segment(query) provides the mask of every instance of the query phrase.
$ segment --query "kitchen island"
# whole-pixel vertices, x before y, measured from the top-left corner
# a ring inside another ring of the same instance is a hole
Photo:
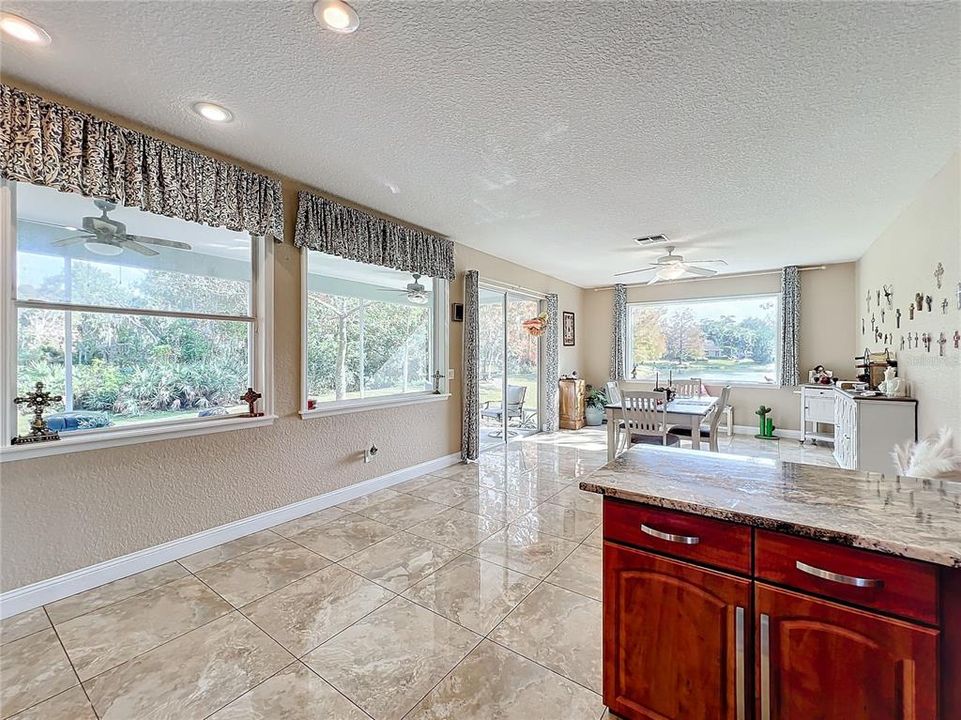
[[[584,479],[580,489],[604,494],[604,703],[626,719],[688,720],[896,720],[961,719],[961,483],[916,479],[761,459],[647,446],[632,449]]]

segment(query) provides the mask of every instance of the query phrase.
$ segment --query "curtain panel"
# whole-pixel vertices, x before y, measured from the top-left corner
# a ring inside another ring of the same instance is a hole
[[[800,290],[800,274],[797,265],[782,268],[781,279],[781,314],[778,331],[779,357],[777,377],[779,386],[784,387],[798,385],[800,375],[799,358],[800,310],[801,295]]]
[[[348,259],[452,281],[455,275],[453,242],[373,215],[355,208],[341,205],[309,192],[301,191],[298,196],[298,209],[294,241],[295,245]]]
[[[469,270],[465,273],[464,302],[462,387],[462,439],[461,458],[466,461],[477,461],[479,453],[479,324],[479,273],[475,270]]]
[[[626,375],[625,356],[625,346],[627,330],[627,318],[626,287],[622,284],[615,284],[613,294],[613,299],[611,333],[611,350],[609,371],[611,380],[618,381],[625,379]]]
[[[98,118],[4,84],[0,84],[0,177],[107,200],[157,214],[256,235],[284,239],[281,182]]]
[[[545,409],[542,424],[542,430],[546,432],[553,432],[559,429],[558,395],[559,367],[558,298],[556,294],[547,294],[545,303],[548,320],[543,337],[545,366],[543,375],[545,386]]]

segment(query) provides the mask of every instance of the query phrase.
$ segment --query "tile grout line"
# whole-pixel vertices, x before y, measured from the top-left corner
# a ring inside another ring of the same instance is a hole
[[[44,606],[43,609],[59,643],[63,651],[64,655],[67,659],[82,691],[96,718],[101,718],[86,690],[72,659],[66,649],[58,630],[52,621],[46,608]],[[46,698],[45,701],[51,698]]]

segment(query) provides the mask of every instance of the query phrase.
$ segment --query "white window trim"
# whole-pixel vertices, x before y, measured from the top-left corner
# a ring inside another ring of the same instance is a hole
[[[254,244],[259,253],[258,262],[253,263],[252,294],[255,316],[252,326],[254,350],[251,359],[254,365],[253,382],[263,396],[260,402],[264,416],[252,418],[240,415],[203,418],[175,418],[86,431],[74,431],[62,434],[60,440],[26,445],[12,445],[11,440],[17,433],[17,412],[11,400],[18,395],[16,352],[17,345],[16,294],[16,208],[12,182],[0,180],[0,252],[3,260],[0,293],[0,317],[3,327],[0,337],[0,372],[2,376],[0,420],[0,463],[82,451],[99,449],[271,425],[277,419],[274,412],[273,369],[269,359],[273,357],[273,322],[274,247],[269,238],[258,238]]]
[[[778,334],[781,320],[780,305],[782,301],[782,297],[779,291],[731,295],[706,296],[665,300],[636,301],[626,303],[628,337],[624,337],[625,371],[627,377],[622,380],[627,383],[648,384],[654,383],[654,378],[630,378],[630,372],[633,364],[630,355],[631,345],[629,341],[631,308],[635,307],[673,305],[681,305],[709,301],[746,300],[744,299],[775,297],[778,304],[777,313]],[[768,383],[746,380],[734,380],[701,376],[701,381],[706,386],[712,385],[721,387],[728,386],[748,389],[783,390],[776,382]],[[780,348],[776,340],[774,365],[776,374],[779,361]]]
[[[366,398],[319,403],[315,409],[308,409],[307,316],[308,272],[308,248],[302,247],[301,252],[301,362],[300,417],[305,420],[313,418],[367,411],[374,409],[443,401],[450,398],[450,383],[448,330],[450,325],[448,304],[449,282],[441,279],[433,279],[433,311],[434,323],[432,341],[434,368],[442,373],[439,383],[439,393],[427,391],[419,393],[403,393]]]

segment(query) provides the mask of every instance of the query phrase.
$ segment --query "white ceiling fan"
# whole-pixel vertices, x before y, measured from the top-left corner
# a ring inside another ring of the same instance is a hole
[[[426,287],[419,282],[421,274],[413,273],[413,283],[408,283],[405,290],[394,290],[382,289],[383,292],[397,293],[405,295],[408,301],[414,304],[426,304],[429,298]]]
[[[93,202],[101,212],[101,216],[87,216],[82,219],[82,234],[60,239],[52,243],[55,247],[66,247],[83,243],[86,249],[93,253],[108,256],[118,255],[128,249],[145,256],[155,256],[160,254],[148,245],[161,246],[184,250],[192,250],[191,246],[186,243],[138,235],[128,234],[124,223],[109,217],[107,213],[117,208],[115,203],[98,199]]]
[[[687,262],[682,255],[674,254],[675,246],[667,246],[668,254],[657,258],[654,262],[643,268],[616,273],[614,277],[650,271],[655,270],[653,277],[648,281],[648,285],[664,280],[673,280],[678,279],[687,274],[692,276],[709,277],[717,274],[717,270],[700,266],[707,264],[717,264],[728,265],[725,260],[702,260]]]

